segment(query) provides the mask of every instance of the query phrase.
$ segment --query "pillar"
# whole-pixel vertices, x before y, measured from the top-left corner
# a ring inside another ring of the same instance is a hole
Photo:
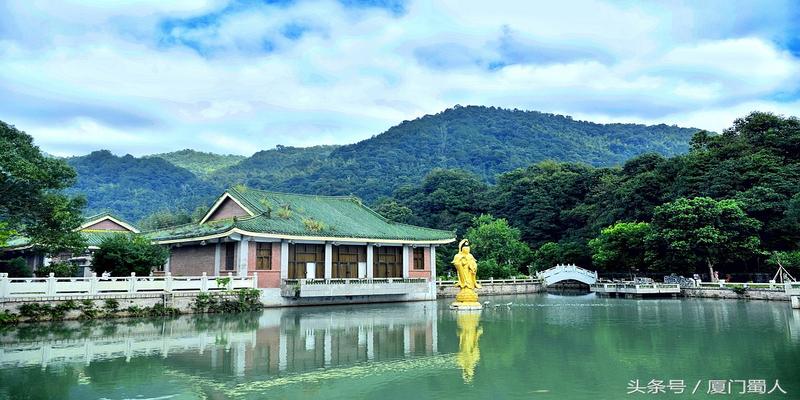
[[[332,243],[326,243],[324,253],[324,279],[332,279]]]
[[[407,245],[403,245],[402,250],[402,277],[405,279],[409,278],[409,268],[411,256],[410,257],[411,247]]]
[[[289,243],[285,240],[280,243],[281,247],[280,252],[280,275],[282,281],[288,279],[288,263],[289,247]]]
[[[373,247],[372,243],[367,245],[366,256],[366,278],[371,280],[374,276],[373,265]]]
[[[168,256],[163,267],[163,272],[166,274],[170,273],[170,269],[171,251],[171,246],[167,245],[168,252]]]
[[[249,239],[244,237],[243,237],[239,244],[239,253],[237,271],[238,269],[238,275],[241,277],[247,276],[248,263],[249,253]]]
[[[430,264],[431,276],[431,280],[435,282],[437,276],[436,269],[436,246],[431,245],[430,250]]]
[[[218,241],[215,246],[214,270],[214,276],[220,276],[221,254],[222,248],[222,244]]]

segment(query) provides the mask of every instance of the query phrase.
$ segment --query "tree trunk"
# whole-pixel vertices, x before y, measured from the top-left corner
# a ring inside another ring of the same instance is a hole
[[[713,267],[711,262],[710,259],[707,259],[707,263],[710,275],[710,281],[712,282],[716,282],[719,280],[717,279],[716,279]]]

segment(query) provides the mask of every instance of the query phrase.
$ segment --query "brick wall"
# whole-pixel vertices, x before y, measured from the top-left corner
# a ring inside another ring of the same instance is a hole
[[[204,246],[196,245],[189,246],[185,245],[180,247],[174,247],[171,249],[170,262],[170,271],[172,275],[181,276],[200,276],[204,271],[210,276],[214,275],[215,245],[208,245]]]

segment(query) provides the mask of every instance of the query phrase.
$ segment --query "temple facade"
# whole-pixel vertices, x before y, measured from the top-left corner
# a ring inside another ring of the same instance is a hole
[[[263,294],[262,301],[268,305],[292,305],[326,303],[418,300],[435,299],[436,247],[456,240],[453,232],[426,228],[391,222],[365,206],[357,198],[350,196],[320,196],[278,193],[239,187],[230,189],[221,195],[199,222],[145,233],[155,243],[168,246],[171,255],[162,270],[174,276],[224,276],[228,274],[242,276],[255,276]]]

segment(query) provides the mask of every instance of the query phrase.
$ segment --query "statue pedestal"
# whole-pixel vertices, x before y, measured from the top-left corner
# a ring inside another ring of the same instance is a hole
[[[450,304],[450,309],[459,311],[462,310],[466,311],[471,310],[478,310],[482,309],[482,305],[478,301],[478,295],[472,289],[468,288],[462,288],[456,296],[456,301]]]

